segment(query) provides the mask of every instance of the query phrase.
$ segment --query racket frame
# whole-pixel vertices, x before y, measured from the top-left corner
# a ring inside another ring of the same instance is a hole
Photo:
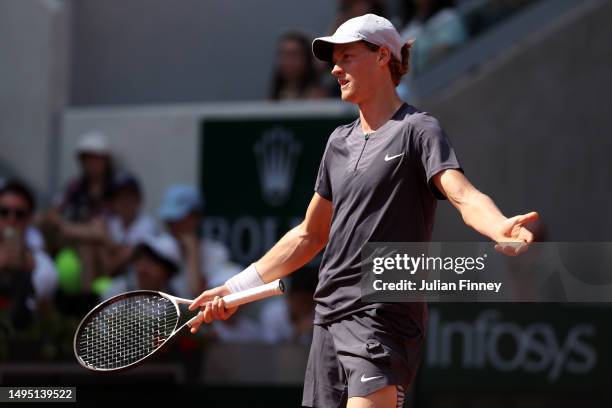
[[[178,333],[186,326],[190,327],[197,321],[201,319],[201,311],[197,313],[194,317],[178,327],[181,319],[181,312],[179,304],[191,304],[193,300],[182,298],[158,291],[144,290],[136,290],[119,294],[103,301],[96,306],[83,317],[77,328],[73,341],[73,350],[76,358],[80,365],[89,370],[100,373],[119,372],[132,368],[138,365],[155,354],[162,348]],[[94,314],[100,310],[123,299],[145,294],[152,294],[163,297],[171,301],[175,308],[178,316],[177,320],[171,334],[154,350],[140,359],[128,365],[117,368],[99,368],[93,367],[87,364],[82,360],[77,351],[77,339],[83,325],[87,323]],[[285,289],[282,280],[278,279],[259,287],[240,292],[227,295],[223,297],[227,308],[233,307],[275,295],[283,294]]]

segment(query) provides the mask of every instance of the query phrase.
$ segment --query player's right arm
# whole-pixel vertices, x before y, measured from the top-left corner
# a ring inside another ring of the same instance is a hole
[[[255,263],[256,268],[265,283],[284,277],[306,264],[324,248],[328,241],[332,214],[332,203],[315,192],[306,212],[305,219],[298,225],[286,233],[260,260]]]
[[[315,192],[307,209],[304,220],[298,225],[289,231],[259,260],[253,264],[261,280],[265,283],[287,276],[307,263],[323,249],[328,242],[332,215],[332,202]],[[199,307],[203,307],[202,314],[202,320],[208,323],[216,319],[224,320],[228,318],[235,312],[237,308],[225,309],[221,296],[232,293],[226,284],[215,288],[204,291],[190,306],[190,310],[194,310]],[[192,326],[192,333],[197,331],[199,324]]]

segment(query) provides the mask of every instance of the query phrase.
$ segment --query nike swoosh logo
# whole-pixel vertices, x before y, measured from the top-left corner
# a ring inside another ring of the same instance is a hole
[[[382,378],[382,376],[366,377],[364,376],[366,375],[362,375],[360,380],[364,383],[375,379]]]
[[[404,155],[404,153],[400,153],[402,154],[393,155],[395,156],[389,156],[387,153],[384,160],[387,161],[389,161],[396,158]]]

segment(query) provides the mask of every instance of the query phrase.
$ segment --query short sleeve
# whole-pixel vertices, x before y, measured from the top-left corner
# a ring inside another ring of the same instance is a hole
[[[433,182],[432,177],[444,169],[455,169],[464,172],[456,156],[455,151],[448,137],[441,127],[436,119],[428,115],[423,115],[416,129],[417,137],[417,145],[427,184],[435,197],[442,200],[446,198],[438,189]]]
[[[331,135],[320,163],[314,190],[316,192],[328,201],[332,201],[332,187],[331,185],[329,160],[331,156],[330,151],[330,147]]]

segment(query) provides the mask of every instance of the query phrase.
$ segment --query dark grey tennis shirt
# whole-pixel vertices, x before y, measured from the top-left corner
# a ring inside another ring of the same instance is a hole
[[[365,303],[360,300],[361,251],[366,242],[419,242],[431,240],[437,198],[444,199],[433,183],[432,176],[444,169],[461,169],[451,143],[435,118],[404,103],[390,120],[376,131],[367,135],[363,133],[359,119],[350,124],[336,128],[329,138],[317,176],[315,191],[324,198],[332,202],[333,212],[329,241],[323,256],[319,274],[319,281],[314,297],[316,304],[315,324],[324,324],[358,311],[374,308],[386,308],[403,311],[422,324],[425,317],[425,305],[417,303]]]

